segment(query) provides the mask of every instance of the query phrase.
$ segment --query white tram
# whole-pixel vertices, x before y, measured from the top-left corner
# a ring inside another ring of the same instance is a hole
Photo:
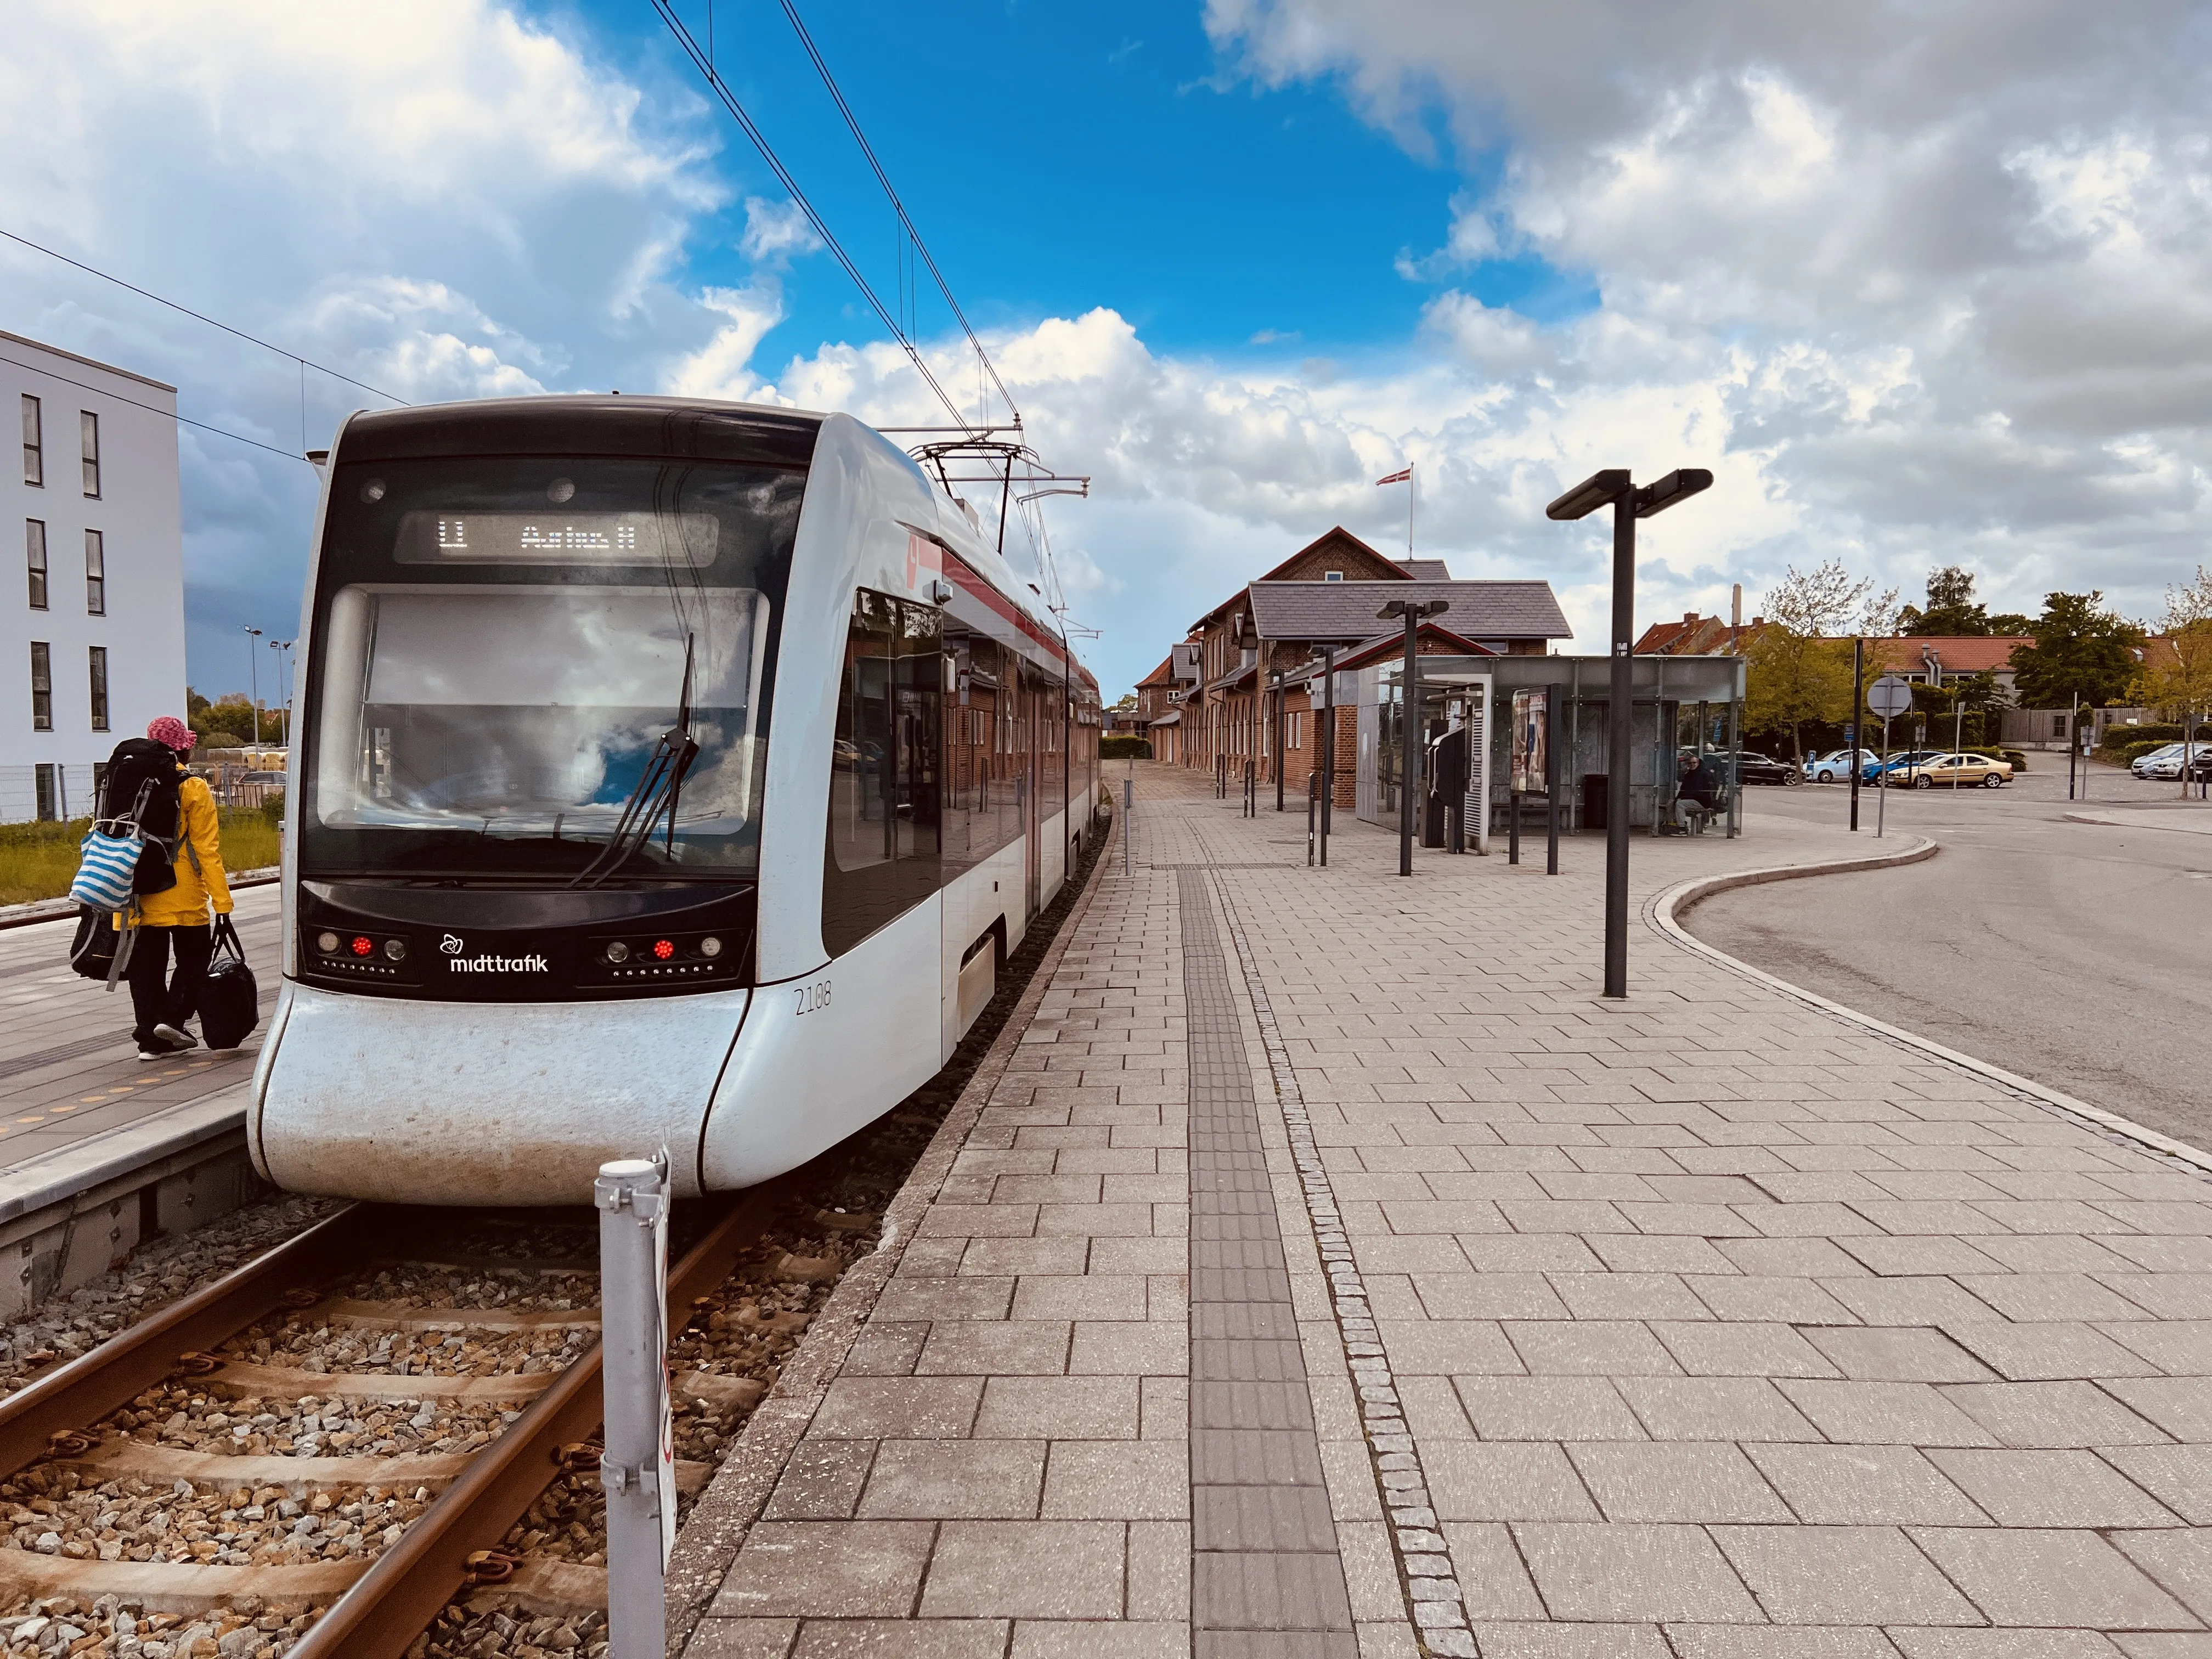
[[[1097,826],[1099,694],[1042,604],[906,453],[848,416],[612,396],[536,398],[354,415],[331,453],[302,626],[302,690],[286,809],[283,985],[254,1078],[249,1143],[258,1171],[287,1189],[447,1206],[586,1202],[600,1163],[669,1148],[683,1193],[741,1188],[793,1167],[871,1121],[937,1072],[989,999],[999,971]]]

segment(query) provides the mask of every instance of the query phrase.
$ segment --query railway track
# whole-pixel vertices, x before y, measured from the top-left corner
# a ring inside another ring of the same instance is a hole
[[[567,1554],[501,1552],[512,1530],[564,1481],[596,1491],[601,1407],[594,1222],[351,1206],[0,1402],[0,1520],[15,1535],[0,1540],[0,1605],[33,1610],[0,1618],[0,1653],[142,1654],[151,1659],[281,1653],[291,1659],[397,1659],[410,1651],[459,1595],[483,1589],[527,1610],[604,1607],[604,1569],[585,1527],[529,1531]],[[763,1384],[751,1377],[681,1369],[690,1322],[725,1319],[716,1291],[768,1228],[786,1182],[681,1212],[668,1289],[678,1397],[693,1441],[757,1400]],[[805,1318],[747,1303],[738,1318],[764,1329]],[[797,1276],[830,1278],[842,1262],[808,1257]],[[679,1486],[704,1483],[712,1464],[679,1465]]]

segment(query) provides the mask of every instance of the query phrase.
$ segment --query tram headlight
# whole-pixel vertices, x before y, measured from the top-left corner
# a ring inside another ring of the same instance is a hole
[[[316,948],[324,954],[337,954],[341,948],[342,942],[338,934],[326,930],[319,933],[316,939]]]
[[[702,939],[698,946],[701,956],[709,959],[717,958],[722,951],[722,941],[716,936],[709,935]]]
[[[384,954],[387,959],[396,963],[404,959],[407,952],[407,947],[404,940],[397,938],[386,940],[383,948]]]
[[[629,946],[623,942],[617,940],[608,943],[605,948],[604,954],[606,960],[613,963],[619,963],[627,960],[630,953]]]

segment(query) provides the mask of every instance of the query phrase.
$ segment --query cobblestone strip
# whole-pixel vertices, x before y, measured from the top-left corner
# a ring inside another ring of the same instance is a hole
[[[1221,900],[1258,1022],[1322,1265],[1331,1284],[1334,1312],[1358,1394],[1370,1457],[1392,1520],[1392,1546],[1415,1631],[1428,1653],[1443,1659],[1474,1659],[1477,1650],[1447,1540],[1439,1528],[1416,1444],[1404,1416],[1395,1380],[1313,1130],[1297,1079],[1233,899],[1224,886]]]
[[[1192,1626],[1196,1659],[1356,1659],[1357,1648],[1346,1577],[1335,1534],[1252,1081],[1228,970],[1201,872],[1182,868],[1176,880],[1188,1031],[1190,1453],[1192,1521]]]

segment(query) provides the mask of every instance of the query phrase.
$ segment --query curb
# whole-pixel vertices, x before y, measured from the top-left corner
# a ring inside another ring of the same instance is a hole
[[[2212,821],[2200,827],[2193,824],[2165,823],[2134,818],[2124,819],[2103,814],[2069,811],[2063,815],[2064,821],[2094,826],[2120,828],[2129,830],[2148,830],[2182,833],[2212,834]],[[2212,814],[2206,814],[2208,819],[2212,819]]]
[[[686,1517],[665,1569],[666,1653],[682,1654],[711,1608],[715,1595],[904,1253],[1018,1047],[1105,877],[1115,848],[1109,838],[1006,1022],[884,1212],[881,1240],[876,1250],[852,1263],[733,1443],[725,1449],[716,1473]],[[1124,828],[1118,808],[1114,814],[1117,833]]]
[[[1686,880],[1654,896],[1644,907],[1647,923],[1676,945],[1723,968],[1889,1041],[1960,1068],[2022,1100],[2072,1121],[2106,1138],[2122,1139],[2142,1150],[2186,1164],[2197,1172],[2212,1176],[2212,1155],[2121,1116],[1802,988],[1733,957],[1693,937],[1678,919],[1699,901],[1732,889],[1802,877],[1892,867],[1924,860],[1940,850],[1936,842],[1924,839],[1898,854],[1733,872]]]

